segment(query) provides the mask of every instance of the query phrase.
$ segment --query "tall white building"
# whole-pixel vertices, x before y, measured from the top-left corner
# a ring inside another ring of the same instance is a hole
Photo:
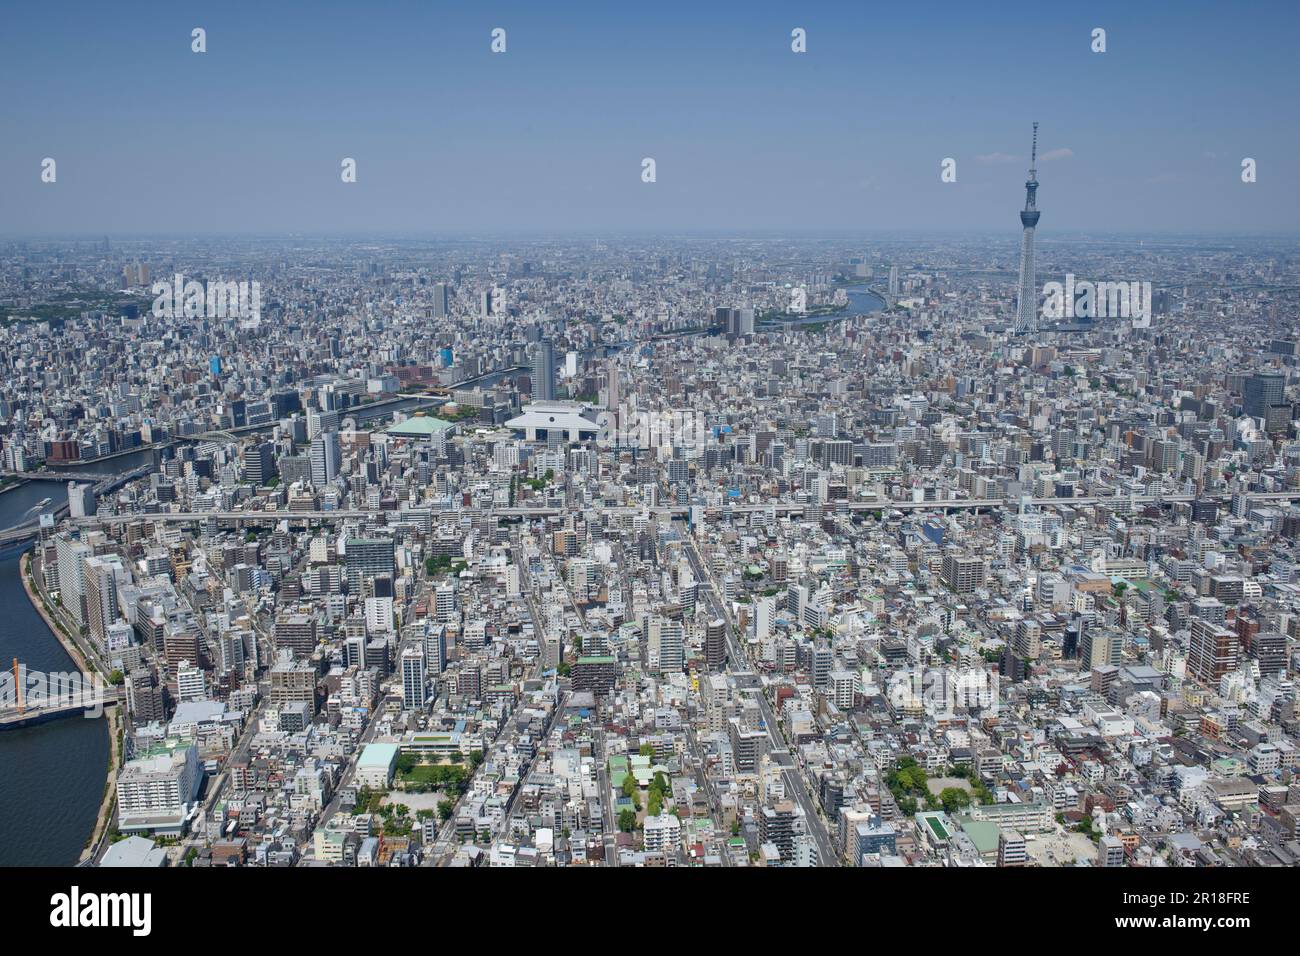
[[[310,453],[311,483],[319,488],[333,481],[338,473],[341,462],[341,449],[338,431],[327,431],[319,434],[312,439]]]
[[[651,852],[675,853],[681,847],[681,821],[672,813],[662,813],[657,816],[647,816],[644,821],[643,837],[645,850]]]
[[[181,661],[177,670],[177,681],[178,699],[182,702],[198,701],[207,699],[206,685],[204,671],[199,667],[195,666],[188,661]]]
[[[426,673],[424,644],[413,643],[404,647],[401,653],[401,670],[404,710],[418,710],[423,708],[426,700]]]
[[[93,550],[86,544],[65,534],[60,534],[55,539],[58,570],[58,583],[60,595],[60,602],[78,623],[85,623],[83,569],[83,558],[93,555]]]
[[[769,639],[773,632],[774,622],[776,611],[776,598],[771,596],[759,596],[755,602],[755,637],[760,643]]]
[[[365,602],[365,619],[368,634],[378,634],[391,633],[394,629],[394,600],[390,595],[380,597],[366,597]]]
[[[456,590],[454,584],[449,581],[437,585],[435,589],[435,616],[438,621],[445,623],[455,621],[458,617]]]
[[[649,666],[664,675],[683,672],[685,663],[684,630],[682,622],[660,617],[651,617],[647,626],[647,654]]]
[[[126,763],[118,775],[117,788],[119,827],[122,831],[147,831],[176,834],[184,831],[201,783],[201,773],[196,746],[193,742],[174,739],[169,739],[150,748]]]

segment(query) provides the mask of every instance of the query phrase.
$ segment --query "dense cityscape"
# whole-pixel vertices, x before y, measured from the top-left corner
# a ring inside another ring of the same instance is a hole
[[[104,718],[81,722],[111,737],[103,801],[81,858],[105,866],[1293,866],[1300,858],[1295,669],[1300,665],[1300,443],[1297,439],[1297,256],[1290,242],[1133,239],[1040,242],[1028,265],[1035,282],[1073,276],[1154,278],[1148,322],[1102,317],[1053,322],[1018,307],[1026,244],[996,237],[854,241],[612,239],[596,241],[14,240],[0,248],[0,414],[6,546],[36,608],[82,666],[106,681]],[[212,314],[212,287],[224,282],[258,289],[257,307]]]
[[[196,937],[420,945],[430,929],[537,946],[574,928],[618,940],[653,931],[763,945],[771,927],[844,943],[1010,917],[1007,945],[1118,933],[1292,931],[1288,877],[1300,861],[1300,127],[1293,123],[1298,9],[1274,0],[1243,9],[1209,0],[891,4],[338,3],[16,3],[0,31],[0,863],[10,944],[189,944]],[[558,890],[610,875],[624,891],[672,867],[734,895],[759,879],[769,909],[706,906],[704,894],[651,914],[636,891],[601,903],[504,895],[510,870],[547,869]]]

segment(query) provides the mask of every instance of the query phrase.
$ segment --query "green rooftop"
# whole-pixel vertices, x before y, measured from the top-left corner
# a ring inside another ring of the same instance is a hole
[[[988,822],[978,821],[967,818],[959,818],[958,820],[961,830],[965,832],[981,855],[991,855],[996,854],[998,848],[1000,829],[997,825]]]
[[[399,748],[397,744],[389,743],[371,743],[365,747],[357,763],[358,768],[387,768],[391,766],[398,756]]]

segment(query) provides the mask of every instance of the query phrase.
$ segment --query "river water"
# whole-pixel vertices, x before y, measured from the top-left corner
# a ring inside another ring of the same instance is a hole
[[[784,321],[780,324],[793,326],[818,324],[841,319],[863,316],[877,312],[884,308],[885,302],[866,286],[847,286],[845,290],[847,297],[847,305],[844,311],[821,316],[808,316],[801,319]]]
[[[107,720],[69,717],[26,728],[0,731],[0,866],[61,866],[75,864],[93,828],[105,785],[109,748]],[[20,578],[20,556],[11,555],[0,560],[0,660],[8,668],[16,656],[29,669],[48,673],[75,670],[75,665],[28,600]],[[3,500],[26,490],[28,486],[0,495],[0,509],[10,504]],[[53,483],[41,482],[35,485],[57,488]]]
[[[75,864],[93,828],[104,791],[109,753],[107,720],[69,717],[26,728],[0,731],[0,866],[65,866]],[[28,600],[20,576],[20,555],[11,550],[0,555],[0,663],[7,669],[16,657],[26,668],[47,673],[75,670],[74,663]],[[0,494],[0,530],[27,522],[40,512],[66,504],[66,484],[53,481],[33,481]],[[146,463],[155,453],[145,451],[108,460],[79,464],[76,471],[109,474],[127,471]]]

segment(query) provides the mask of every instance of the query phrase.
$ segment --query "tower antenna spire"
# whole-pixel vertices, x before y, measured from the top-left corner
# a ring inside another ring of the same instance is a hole
[[[1019,215],[1023,228],[1020,270],[1019,292],[1015,330],[1018,334],[1037,330],[1037,291],[1033,241],[1035,228],[1041,215],[1036,206],[1036,191],[1039,185],[1036,176],[1037,133],[1039,124],[1036,120],[1033,124],[1031,163],[1027,182],[1024,208]]]

